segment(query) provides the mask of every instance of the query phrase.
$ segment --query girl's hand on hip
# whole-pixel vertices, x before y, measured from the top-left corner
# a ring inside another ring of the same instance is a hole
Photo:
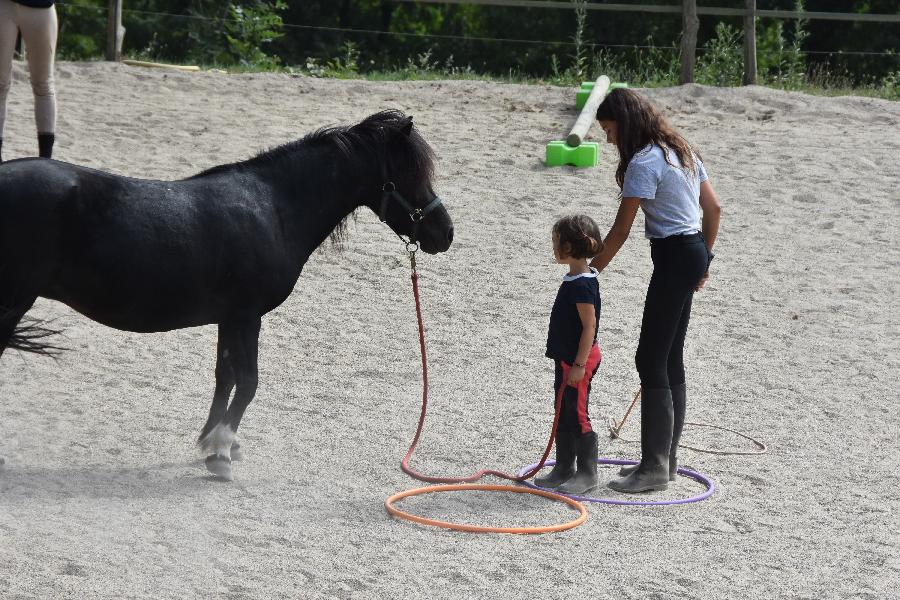
[[[568,373],[567,384],[571,386],[576,386],[582,380],[585,375],[585,367],[576,365],[572,365]]]

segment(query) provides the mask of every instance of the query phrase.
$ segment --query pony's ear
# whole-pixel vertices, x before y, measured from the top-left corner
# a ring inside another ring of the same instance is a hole
[[[408,116],[405,122],[401,127],[401,131],[407,136],[410,136],[412,131],[413,125],[413,116]]]

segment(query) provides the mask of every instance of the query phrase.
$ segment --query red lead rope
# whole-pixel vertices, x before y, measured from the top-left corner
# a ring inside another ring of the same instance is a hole
[[[424,475],[414,470],[409,466],[409,462],[421,435],[426,417],[428,390],[428,374],[425,343],[424,329],[418,285],[418,276],[415,263],[415,251],[410,253],[412,272],[412,280],[418,326],[422,362],[423,382],[423,394],[421,411],[416,432],[411,444],[401,464],[401,469],[412,478],[431,483],[468,483],[477,481],[487,475],[491,475],[513,481],[521,481],[529,479],[542,469],[552,449],[558,424],[563,393],[566,385],[561,386],[556,398],[555,413],[549,439],[546,448],[540,461],[535,467],[528,472],[521,475],[514,475],[495,470],[483,469],[467,477],[444,477]]]

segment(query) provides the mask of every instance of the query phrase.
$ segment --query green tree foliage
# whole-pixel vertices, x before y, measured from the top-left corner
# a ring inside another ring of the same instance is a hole
[[[247,66],[259,66],[263,68],[270,68],[279,64],[279,57],[266,54],[266,49],[276,40],[283,36],[282,29],[282,21],[278,11],[284,10],[287,6],[283,1],[279,0],[273,3],[265,2],[252,6],[235,5],[229,3],[229,16],[224,20],[223,25],[227,46],[225,52],[217,54],[217,62],[224,64],[241,64]]]
[[[628,80],[662,84],[676,83],[681,21],[678,15],[581,10],[586,0],[571,0],[572,10],[514,8],[473,5],[417,3],[382,0],[125,0],[125,52],[159,60],[256,68],[293,67],[325,74],[440,69],[499,75],[570,79],[586,78],[602,70]],[[900,71],[899,55],[852,56],[841,51],[883,52],[900,49],[900,26],[875,23],[852,23],[815,20],[800,22],[760,18],[757,30],[760,74],[763,81],[792,87],[811,74],[826,72],[850,82],[879,85]],[[701,17],[698,56],[699,80],[727,84],[740,79],[742,19]],[[59,50],[62,58],[85,59],[103,54],[107,0],[69,0],[60,4],[62,31]],[[900,0],[805,0],[808,11],[900,13]],[[794,9],[798,0],[758,0],[759,9]],[[700,5],[742,8],[745,0],[701,0]],[[629,0],[637,3],[680,5],[680,0]]]
[[[281,58],[272,49],[272,44],[284,34],[281,14],[287,7],[285,0],[191,0],[185,1],[163,0],[124,0],[125,52],[148,58],[229,66],[238,65],[259,68],[273,68],[279,64]],[[108,2],[104,0],[76,0],[61,3],[59,8],[61,25],[59,47],[59,53],[62,58],[81,60],[101,55],[105,49],[106,13]]]
[[[58,6],[60,29],[57,50],[61,58],[71,60],[85,60],[101,56],[105,52],[106,8],[100,0],[80,0],[76,3],[62,3]]]
[[[726,23],[720,22],[716,29],[716,37],[708,42],[708,51],[702,54],[697,64],[696,71],[696,78],[698,83],[719,86],[732,86],[741,84],[743,69],[743,61],[741,32]]]

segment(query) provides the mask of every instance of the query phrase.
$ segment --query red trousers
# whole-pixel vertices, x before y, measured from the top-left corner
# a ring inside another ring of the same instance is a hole
[[[585,375],[576,386],[570,386],[566,383],[571,366],[567,362],[556,360],[554,392],[554,406],[562,385],[565,386],[560,411],[560,417],[557,430],[561,432],[577,433],[583,435],[592,431],[591,423],[588,413],[588,404],[591,385],[591,381],[602,360],[602,355],[598,345],[594,344],[585,365]]]

